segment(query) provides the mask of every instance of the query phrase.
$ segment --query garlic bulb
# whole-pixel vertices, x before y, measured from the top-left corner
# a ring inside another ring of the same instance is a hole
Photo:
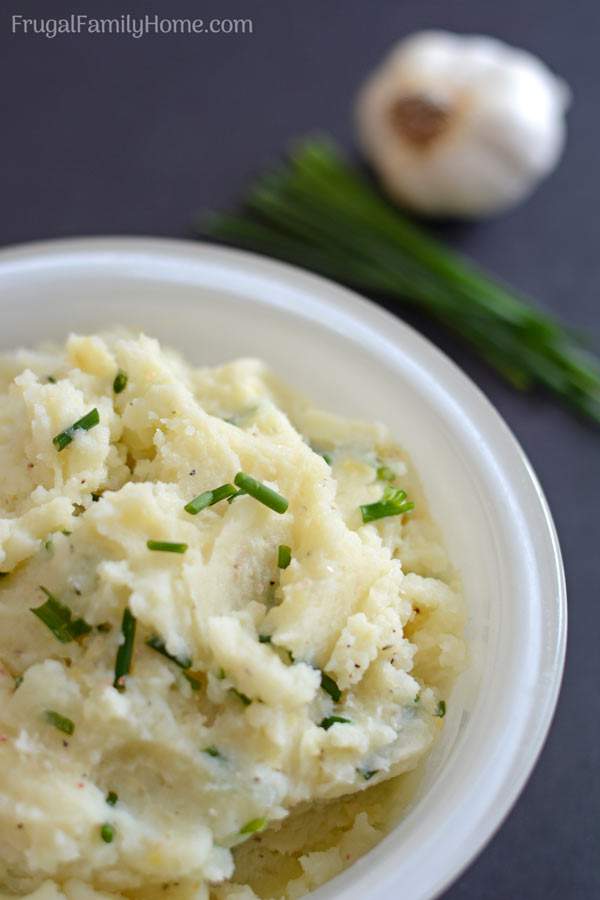
[[[357,121],[360,143],[393,198],[425,214],[475,217],[493,213],[517,203],[557,164],[565,141],[565,112],[569,104],[569,89],[537,57],[491,38],[432,31],[419,33],[402,40],[365,84],[357,100]]]

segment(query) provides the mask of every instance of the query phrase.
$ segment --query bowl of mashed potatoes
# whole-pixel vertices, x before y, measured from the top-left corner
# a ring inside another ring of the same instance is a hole
[[[565,643],[565,591],[559,548],[544,497],[517,443],[481,394],[448,360],[403,324],[347,291],[289,267],[232,251],[162,240],[98,239],[25,246],[0,253],[0,808],[0,895],[46,900],[281,900],[313,893],[322,898],[434,897],[471,860],[502,820],[531,771],[551,719],[560,683]]]

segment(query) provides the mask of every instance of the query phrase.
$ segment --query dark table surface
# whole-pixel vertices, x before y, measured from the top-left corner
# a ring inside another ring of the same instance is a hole
[[[567,151],[559,169],[526,205],[494,222],[447,229],[447,239],[586,332],[597,331],[600,318],[600,251],[598,245],[598,204],[600,197],[600,4],[595,0],[504,0],[500,4],[478,0],[271,0],[122,3],[97,0],[96,5],[26,2],[3,8],[0,19],[0,176],[2,183],[1,244],[53,237],[95,234],[145,234],[182,236],[195,209],[231,205],[251,175],[275,157],[289,139],[315,129],[329,131],[350,147],[352,143],[351,103],[358,84],[395,38],[425,26],[488,33],[536,52],[569,82],[574,94]],[[543,900],[600,897],[600,740],[598,708],[600,616],[598,526],[600,491],[600,435],[544,397],[517,395],[449,335],[419,317],[397,310],[454,358],[482,388],[518,436],[547,493],[562,544],[568,580],[570,629],[565,679],[553,727],[536,770],[507,822],[478,860],[447,893],[449,900]],[[11,33],[11,15],[56,17],[74,11],[102,17],[124,13],[172,16],[253,18],[253,34],[236,36],[65,36],[52,38]]]

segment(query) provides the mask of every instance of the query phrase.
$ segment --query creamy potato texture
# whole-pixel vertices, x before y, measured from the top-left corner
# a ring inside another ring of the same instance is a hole
[[[417,766],[442,726],[445,693],[464,660],[462,603],[411,466],[382,427],[348,421],[316,410],[280,385],[262,363],[243,359],[216,369],[193,369],[146,336],[71,336],[64,347],[1,356],[0,362],[0,890],[41,900],[91,900],[99,898],[236,898],[301,896],[363,852],[382,836],[382,782]],[[288,500],[283,514],[246,493],[206,506],[194,515],[184,509],[191,499],[232,481],[243,471]],[[405,489],[415,510],[365,523],[360,509],[397,489]],[[71,441],[60,450],[52,439],[95,409],[99,424],[66,433]],[[133,642],[122,634],[125,609],[136,627]],[[281,545],[292,550],[288,567],[277,566]],[[117,659],[132,654],[115,686]]]

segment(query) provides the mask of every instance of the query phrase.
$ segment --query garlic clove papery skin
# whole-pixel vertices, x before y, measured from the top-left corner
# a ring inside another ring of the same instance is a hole
[[[461,36],[443,32],[422,32],[401,41],[364,85],[357,98],[356,113],[358,136],[363,151],[373,165],[392,198],[424,214],[474,217],[490,215],[515,205],[532,191],[539,181],[557,165],[566,137],[565,113],[571,99],[568,87],[531,53],[513,48],[496,39],[482,36]]]

